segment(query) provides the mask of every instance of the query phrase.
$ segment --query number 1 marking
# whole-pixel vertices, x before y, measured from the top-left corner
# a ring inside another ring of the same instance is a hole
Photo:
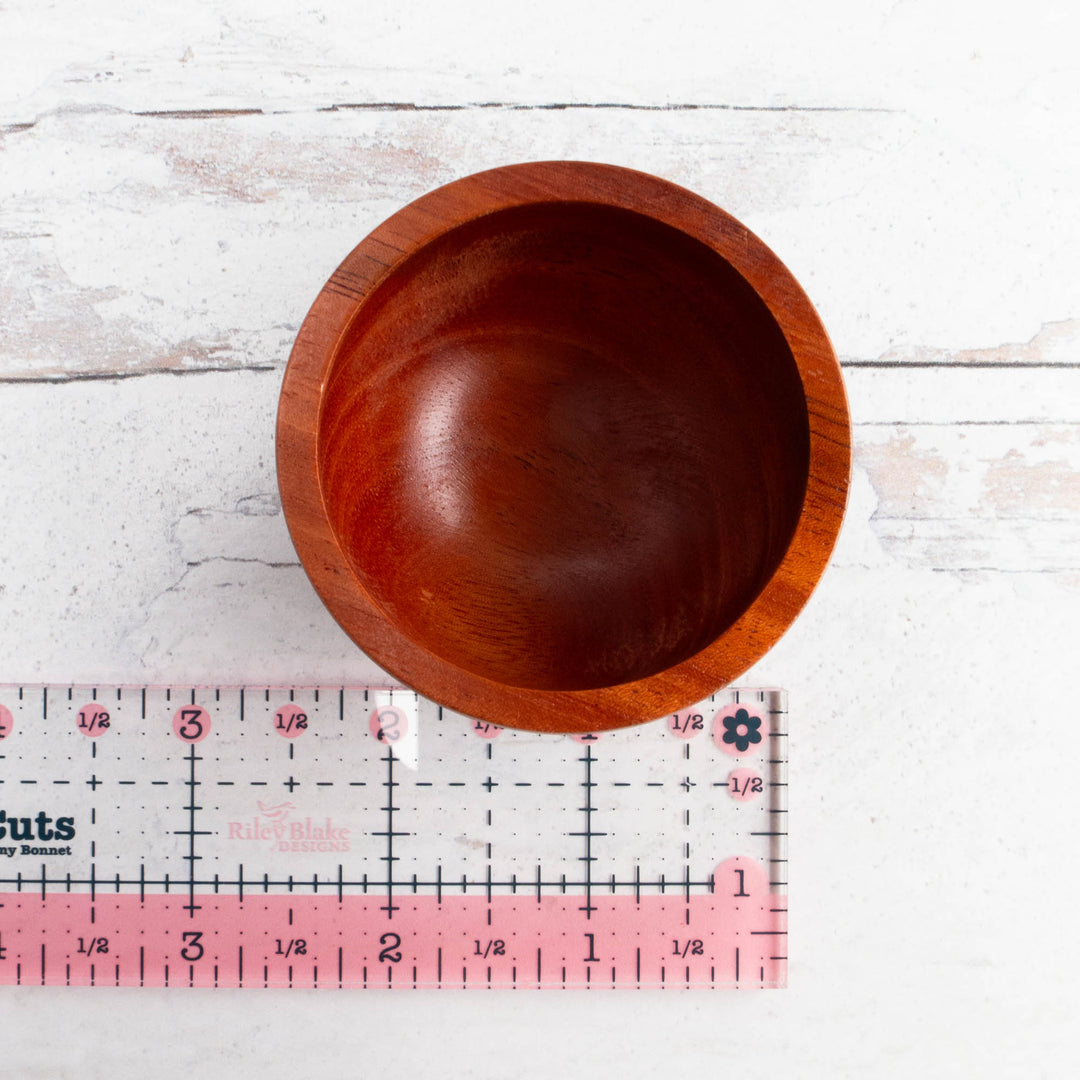
[[[594,933],[590,932],[586,932],[584,936],[588,939],[589,947],[585,962],[599,962],[599,958],[595,955],[594,946]]]
[[[744,877],[745,871],[739,868],[735,868],[734,871],[739,877],[739,890],[732,896],[741,897],[748,897],[749,895],[744,889]]]

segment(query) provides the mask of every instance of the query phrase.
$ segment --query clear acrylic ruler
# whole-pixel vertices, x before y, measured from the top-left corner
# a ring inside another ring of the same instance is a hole
[[[731,690],[655,723],[592,736],[551,736],[505,729],[452,714],[404,689],[0,686],[0,983],[198,987],[487,988],[778,987],[786,979],[786,703],[782,691]]]

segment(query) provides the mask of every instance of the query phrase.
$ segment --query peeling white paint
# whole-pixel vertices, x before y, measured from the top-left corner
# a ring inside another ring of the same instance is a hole
[[[190,1077],[219,1057],[239,1080],[292,1080],[306,1071],[427,1073],[454,1065],[478,1075],[642,1075],[712,1066],[752,1078],[1066,1075],[1080,1055],[1075,1018],[1080,963],[1072,900],[1080,732],[1070,691],[1080,633],[1080,199],[1080,101],[1075,90],[1080,8],[1046,0],[995,12],[968,0],[670,5],[335,2],[305,7],[274,0],[191,0],[187,5],[3,1],[0,28],[0,680],[384,681],[326,614],[295,559],[275,493],[273,423],[281,369],[300,321],[324,279],[365,232],[413,197],[461,174],[510,161],[562,156],[606,160],[670,177],[724,206],[766,239],[807,288],[845,361],[856,436],[849,510],[833,561],[803,614],[746,681],[786,686],[791,701],[792,985],[780,1000],[653,995],[530,996],[527,1010],[499,995],[394,998],[291,997],[254,1011],[242,995],[87,994],[74,1011],[62,991],[3,993],[6,1076]]]

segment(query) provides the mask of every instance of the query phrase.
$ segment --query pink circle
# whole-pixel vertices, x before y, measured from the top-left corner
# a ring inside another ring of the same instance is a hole
[[[715,868],[713,876],[713,896],[726,901],[747,899],[753,903],[769,896],[770,890],[769,874],[765,868],[758,860],[744,856],[734,856],[723,861]]]
[[[601,736],[601,733],[589,732],[577,733],[571,735],[571,738],[580,743],[587,744],[595,742],[599,740]]]
[[[99,737],[110,727],[111,719],[108,710],[96,702],[90,702],[79,710],[76,716],[76,722],[77,730],[89,737]]]
[[[396,743],[407,733],[409,728],[407,714],[401,709],[395,706],[384,706],[373,711],[370,718],[369,725],[372,734],[378,741],[388,744]]]
[[[293,703],[288,703],[277,710],[274,716],[274,728],[280,736],[290,739],[294,739],[300,736],[308,727],[308,718],[306,713],[298,706]]]
[[[0,703],[0,740],[4,739],[12,733],[13,727],[13,716],[9,709]]]
[[[742,802],[752,801],[764,792],[764,781],[762,777],[757,771],[747,768],[738,768],[729,773],[727,780],[729,794],[734,800]]]
[[[669,731],[678,738],[688,740],[699,734],[705,728],[705,721],[702,713],[691,709],[672,714],[667,717],[667,726]]]
[[[714,742],[723,752],[735,757],[751,756],[765,749],[768,736],[768,714],[764,708],[750,704],[731,703],[714,715],[712,734]]]
[[[178,709],[174,715],[173,722],[173,729],[176,735],[182,740],[189,743],[201,742],[209,734],[211,723],[210,715],[203,707],[195,705],[187,705]]]
[[[499,725],[477,719],[473,721],[472,730],[477,736],[488,740],[497,738],[502,729]]]

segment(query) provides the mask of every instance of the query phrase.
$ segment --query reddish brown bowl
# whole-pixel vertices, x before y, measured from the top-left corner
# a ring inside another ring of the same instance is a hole
[[[302,562],[327,607],[357,644],[395,677],[449,708],[501,724],[550,731],[598,730],[650,720],[701,699],[735,678],[767,651],[794,620],[824,569],[842,520],[849,474],[849,417],[838,364],[817,314],[790,273],[759,240],[723,211],[684,189],[646,174],[589,163],[549,162],[497,168],[444,186],[399,211],[356,247],[323,288],[301,328],[285,376],[278,419],[278,474],[286,518]]]

